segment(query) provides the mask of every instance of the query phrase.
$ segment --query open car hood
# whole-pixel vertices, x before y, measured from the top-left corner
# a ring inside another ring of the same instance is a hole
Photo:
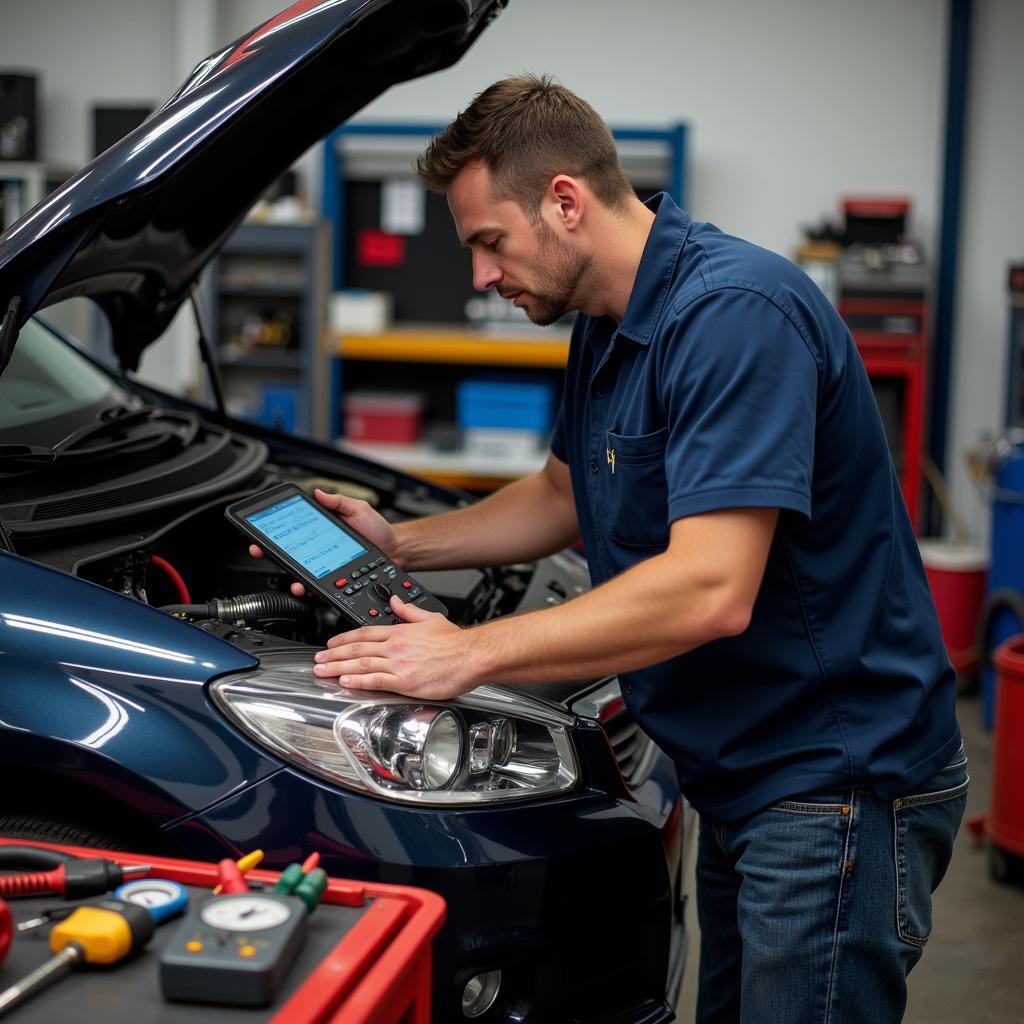
[[[508,0],[300,0],[243,38],[201,62],[180,89],[142,125],[83,168],[0,237],[0,373],[9,360],[20,327],[38,309],[73,296],[93,296],[109,317],[114,348],[124,369],[136,370],[143,350],[164,331],[205,266],[261,194],[307,148],[392,85],[448,66],[456,61]]]

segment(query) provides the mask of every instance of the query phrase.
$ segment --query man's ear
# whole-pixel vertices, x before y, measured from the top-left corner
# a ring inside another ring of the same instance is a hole
[[[579,180],[567,175],[561,174],[556,176],[551,180],[548,190],[549,207],[553,216],[565,230],[574,231],[579,228],[584,211],[585,199],[584,191]]]

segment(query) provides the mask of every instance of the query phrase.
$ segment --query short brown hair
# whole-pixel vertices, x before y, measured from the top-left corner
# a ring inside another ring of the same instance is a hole
[[[531,218],[538,214],[542,198],[552,178],[561,172],[584,179],[599,201],[614,209],[624,209],[627,199],[634,194],[622,168],[611,132],[595,110],[577,95],[546,76],[527,75],[502,79],[486,89],[439,135],[434,138],[416,162],[417,173],[429,190],[445,193],[457,173],[469,163],[483,162],[492,174],[496,194],[515,200]]]

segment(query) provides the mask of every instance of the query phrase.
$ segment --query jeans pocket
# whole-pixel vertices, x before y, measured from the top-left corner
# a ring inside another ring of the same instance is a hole
[[[953,843],[965,811],[969,781],[966,758],[961,749],[948,765],[920,786],[915,793],[893,800],[892,806],[895,834],[897,921],[899,936],[903,941],[918,946],[925,946],[931,931],[931,896],[946,872],[952,853]]]

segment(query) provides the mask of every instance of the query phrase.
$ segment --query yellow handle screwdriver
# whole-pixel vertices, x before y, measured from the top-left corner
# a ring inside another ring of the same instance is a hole
[[[114,964],[132,955],[148,941],[154,930],[153,918],[145,907],[113,899],[103,899],[77,908],[64,920],[54,926],[49,935],[49,947],[56,955],[0,995],[0,1016],[38,991],[55,981],[73,967],[82,964]]]

